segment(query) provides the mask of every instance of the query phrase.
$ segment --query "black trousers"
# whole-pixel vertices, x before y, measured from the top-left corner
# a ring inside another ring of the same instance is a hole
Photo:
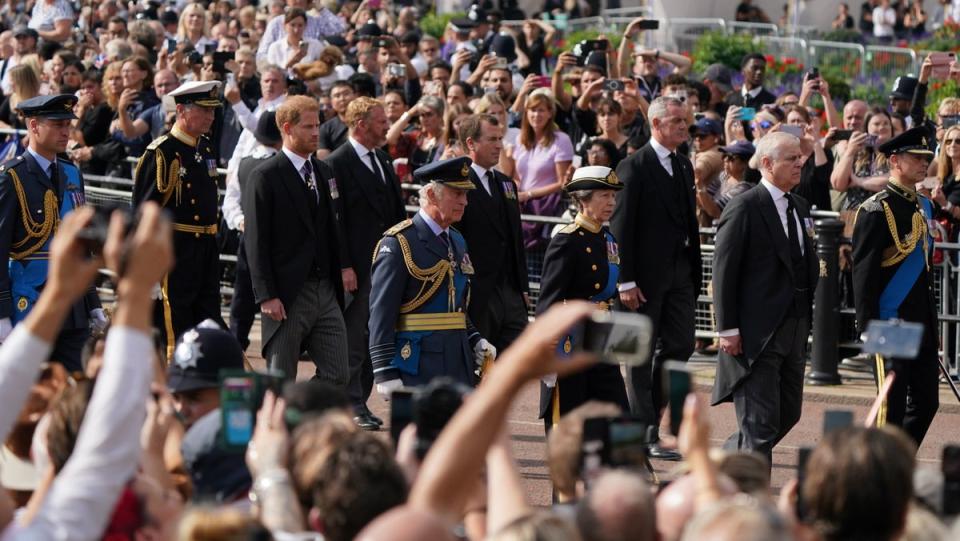
[[[772,465],[772,450],[801,418],[806,346],[810,326],[809,316],[797,317],[787,316],[776,331],[764,350],[751,365],[750,372],[733,391],[733,400],[737,417],[739,431],[731,436],[726,443],[726,448],[755,451],[765,456]]]
[[[358,283],[358,290],[347,300],[347,304],[344,314],[347,336],[349,381],[347,387],[347,392],[355,410],[361,411],[365,408],[373,387],[373,378],[372,363],[369,352],[369,336],[368,327],[369,313],[370,279],[368,278],[362,282]]]
[[[916,359],[890,359],[885,362],[885,374],[894,371],[896,375],[886,402],[886,423],[901,427],[911,436],[919,448],[938,409],[939,403],[939,368],[937,358],[938,353],[936,343],[925,338],[924,342]],[[877,366],[873,363],[874,376],[877,377]]]
[[[241,234],[241,238],[237,256],[236,272],[234,282],[234,291],[230,307],[230,320],[229,327],[230,331],[240,343],[244,351],[250,344],[249,334],[255,319],[255,315],[259,311],[259,307],[255,300],[246,252]]]
[[[504,351],[523,331],[528,322],[527,310],[522,293],[505,279],[491,289],[489,298],[483,299],[471,299],[471,305],[478,308],[470,310],[472,322],[482,337],[486,339],[500,352]]]
[[[630,410],[624,380],[621,374],[619,365],[602,363],[593,366],[581,372],[558,379],[554,388],[549,388],[541,383],[541,393],[549,394],[550,404],[543,416],[546,432],[549,433],[553,426],[567,413],[589,401],[609,402],[619,406],[624,413]]]
[[[673,274],[663,277],[671,282],[662,293],[655,295],[644,291],[647,301],[637,311],[651,318],[653,327],[653,358],[651,363],[631,368],[628,374],[628,391],[631,401],[631,412],[650,425],[659,425],[666,402],[663,390],[663,366],[666,361],[687,362],[693,353],[695,345],[695,324],[696,288],[692,281],[690,262],[687,257],[680,256],[675,261]]]
[[[174,232],[174,244],[175,266],[161,283],[162,297],[155,305],[154,316],[155,324],[160,332],[167,351],[167,357],[171,358],[176,339],[181,333],[210,318],[223,328],[227,328],[221,316],[221,302],[219,278],[220,274],[218,243],[213,235],[202,235],[196,238],[193,233]]]

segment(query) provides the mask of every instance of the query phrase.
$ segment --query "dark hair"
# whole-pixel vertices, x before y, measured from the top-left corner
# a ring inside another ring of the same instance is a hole
[[[344,80],[336,80],[331,86],[328,95],[332,94],[332,92],[335,88],[342,87],[346,87],[354,90],[353,86],[350,81]]]
[[[594,146],[601,146],[607,154],[610,161],[609,167],[615,170],[620,161],[620,153],[615,144],[609,139],[598,137],[593,137],[583,147],[583,151],[585,159],[584,163],[589,165],[589,159],[587,155],[590,148]]]
[[[692,89],[698,96],[701,105],[701,109],[705,110],[710,101],[711,93],[709,88],[701,82],[697,81],[688,80],[687,83],[688,88]]]
[[[94,82],[98,87],[102,84],[103,72],[95,68],[90,68],[82,72],[82,80],[81,84],[84,82]]]
[[[826,541],[853,540],[888,540],[904,529],[908,508],[912,499],[916,447],[903,432],[895,428],[868,429],[860,427],[850,427],[834,431],[825,436],[810,457],[802,490],[808,511],[807,519]]]
[[[334,409],[346,409],[350,407],[351,403],[345,391],[328,383],[316,380],[289,382],[283,387],[283,397],[286,402],[285,421],[290,431],[306,420],[321,416],[328,411]]]
[[[49,423],[47,429],[47,450],[55,473],[59,473],[66,464],[73,452],[94,387],[94,380],[82,380],[77,382],[75,386],[66,387],[60,395],[54,401],[49,410]]]
[[[290,22],[297,18],[303,18],[306,22],[307,16],[305,9],[295,7],[291,7],[286,10],[284,17],[284,22],[285,24]]]
[[[620,103],[609,97],[601,97],[596,103],[594,110],[595,114],[599,115],[602,111],[609,114],[623,115],[623,109]]]
[[[406,480],[387,443],[371,433],[358,432],[350,435],[332,450],[313,478],[311,485],[312,506],[319,510],[323,523],[324,538],[330,541],[348,541],[354,539],[366,525],[388,510],[404,503],[407,495],[407,485]]]
[[[756,53],[749,53],[744,55],[741,61],[740,68],[741,70],[745,68],[748,63],[752,60],[758,60],[766,64],[766,59],[762,54]]]
[[[356,73],[351,75],[348,80],[354,91],[357,96],[365,96],[373,98],[376,97],[376,84],[372,76],[366,73]]]
[[[448,72],[452,72],[452,66],[448,63],[443,60],[438,58],[432,61],[428,65],[428,73],[436,68],[441,68],[447,70]]]
[[[397,95],[405,106],[407,105],[406,96],[404,91],[399,89],[387,89],[380,98],[385,100],[387,95],[393,94]]]
[[[675,73],[671,73],[664,79],[662,85],[663,87],[670,86],[687,86],[688,82],[686,78],[682,75]]]
[[[494,126],[499,126],[499,120],[494,115],[482,114],[473,114],[462,120],[459,127],[458,134],[460,144],[462,149],[466,150],[467,146],[467,139],[476,139],[482,134],[482,126],[484,122]]]
[[[450,85],[450,89],[455,86],[460,87],[463,91],[467,99],[472,98],[474,93],[474,88],[469,84],[463,81],[457,81]],[[447,90],[449,91],[449,87]]]

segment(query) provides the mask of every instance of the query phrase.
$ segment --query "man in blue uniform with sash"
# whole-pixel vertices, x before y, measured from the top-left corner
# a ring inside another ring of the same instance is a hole
[[[924,324],[924,334],[917,359],[878,359],[874,368],[879,389],[887,372],[893,370],[896,376],[888,397],[885,416],[877,420],[902,427],[920,445],[938,409],[938,385],[939,381],[937,309],[934,294],[934,277],[930,270],[933,242],[930,232],[933,219],[933,205],[930,200],[917,194],[916,185],[924,179],[933,154],[929,149],[929,133],[921,128],[913,128],[881,145],[878,150],[889,157],[891,178],[886,188],[863,203],[858,211],[853,236],[853,279],[858,331],[863,332],[870,320],[898,319]]]
[[[472,387],[476,381],[476,372],[486,357],[495,357],[496,349],[478,334],[466,314],[469,297],[470,277],[474,272],[463,236],[450,226],[462,217],[467,201],[467,190],[475,189],[470,177],[470,158],[461,157],[430,164],[414,171],[414,180],[423,186],[420,191],[420,210],[413,218],[399,223],[387,231],[375,249],[371,277],[369,340],[374,376],[378,392],[385,397],[398,387],[424,385],[436,376],[446,376]]]
[[[37,97],[21,102],[16,109],[27,119],[30,146],[24,153],[0,166],[0,251],[6,259],[0,267],[0,342],[7,337],[13,326],[25,318],[34,305],[47,278],[49,246],[61,219],[75,208],[84,204],[84,185],[80,171],[73,163],[57,157],[66,151],[77,98],[71,94]],[[90,333],[90,324],[101,327],[107,323],[94,287],[70,312],[55,345],[50,359],[60,362],[70,371],[81,371],[81,350]]]

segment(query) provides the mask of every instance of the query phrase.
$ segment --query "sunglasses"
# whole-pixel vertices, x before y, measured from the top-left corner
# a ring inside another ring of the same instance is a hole
[[[756,130],[758,127],[765,130],[770,128],[774,125],[771,121],[763,120],[763,121],[751,123],[750,125],[751,129]]]
[[[948,139],[944,140],[944,145],[959,144],[960,144],[960,139],[956,138],[951,138],[953,139]]]
[[[722,159],[724,160],[722,161],[736,161],[742,159],[738,156],[737,156],[729,154],[725,154]]]

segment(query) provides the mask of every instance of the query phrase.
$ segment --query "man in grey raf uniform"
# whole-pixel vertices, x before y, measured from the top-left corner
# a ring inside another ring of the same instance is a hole
[[[24,319],[33,307],[46,280],[50,243],[62,218],[77,207],[85,204],[83,179],[78,168],[73,163],[57,157],[66,150],[77,100],[76,96],[64,94],[38,97],[21,102],[16,109],[27,119],[30,146],[24,153],[0,166],[0,254],[7,259],[0,264],[0,343],[7,337],[15,324]],[[55,344],[51,359],[60,362],[70,371],[81,371],[81,350],[90,333],[90,324],[101,328],[107,323],[95,290],[92,286],[83,299],[74,305],[68,316]]]
[[[163,336],[168,358],[172,356],[175,339],[188,329],[207,319],[212,319],[222,327],[226,327],[221,316],[219,281],[219,249],[216,239],[219,209],[217,165],[208,135],[215,117],[215,109],[220,106],[219,81],[185,83],[164,97],[176,103],[176,121],[169,134],[159,137],[149,145],[137,164],[134,177],[133,202],[134,208],[148,200],[155,201],[170,212],[173,222],[176,265],[161,283],[161,298],[155,310],[155,324]]]
[[[369,334],[370,351],[377,391],[386,398],[396,387],[424,385],[437,376],[445,376],[471,386],[476,382],[476,371],[486,358],[496,357],[496,349],[476,331],[466,314],[469,297],[469,280],[474,271],[463,236],[450,226],[461,219],[467,202],[467,191],[475,188],[469,177],[471,159],[462,157],[426,165],[413,173],[415,181],[423,186],[420,191],[420,211],[412,218],[390,228],[375,249],[371,278]]]

